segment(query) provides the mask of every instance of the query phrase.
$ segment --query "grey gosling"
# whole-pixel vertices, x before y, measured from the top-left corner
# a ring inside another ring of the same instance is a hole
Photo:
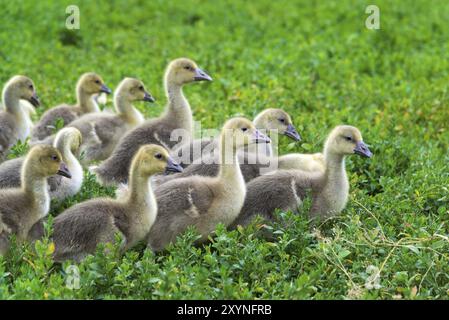
[[[184,58],[180,58],[171,62],[167,68],[164,79],[166,92],[168,99],[168,103],[164,114],[157,118],[149,120],[136,128],[130,131],[122,138],[110,157],[103,162],[100,166],[91,168],[91,171],[96,175],[99,182],[104,185],[115,185],[121,183],[126,183],[128,176],[128,171],[132,157],[141,145],[146,144],[156,144],[161,145],[170,150],[177,142],[171,140],[172,132],[177,129],[182,130],[187,139],[191,139],[193,123],[191,108],[182,91],[183,85],[197,81],[210,81],[213,79],[203,71],[191,60]]]
[[[11,147],[20,140],[20,141],[24,142],[29,135],[32,128],[32,124],[29,113],[29,107],[23,104],[20,100],[27,100],[35,107],[39,106],[40,102],[35,90],[34,84],[32,80],[25,76],[18,75],[11,78],[5,85],[2,93],[3,109],[0,113],[0,162],[4,160]]]
[[[129,175],[130,185],[130,191],[118,199],[103,198],[90,200],[76,205],[67,210],[54,219],[54,230],[53,239],[55,244],[54,261],[63,261],[68,259],[79,261],[83,259],[87,254],[94,253],[100,243],[114,242],[116,233],[123,235],[122,252],[127,250],[145,238],[156,218],[157,210],[157,204],[148,180],[151,175],[166,170],[183,170],[180,166],[173,162],[168,153],[163,147],[156,145],[143,145],[133,158]]]
[[[300,170],[281,170],[261,176],[248,183],[245,202],[240,214],[231,227],[249,224],[255,216],[259,215],[266,219],[272,220],[275,209],[297,211],[298,206],[303,202],[307,191],[311,189],[312,205],[309,216],[314,220],[320,220],[340,213],[347,204],[349,189],[349,184],[345,168],[345,156],[355,154],[365,157],[371,157],[372,153],[363,141],[361,133],[357,128],[345,125],[335,127],[328,137],[324,146],[325,172],[307,172]]]
[[[96,112],[100,111],[94,97],[100,93],[105,93],[110,94],[111,90],[106,86],[102,78],[97,74],[90,72],[82,75],[77,83],[76,89],[77,105],[72,105],[64,104],[51,108],[44,113],[39,121],[35,126],[32,132],[32,137],[33,141],[43,140],[47,137],[53,134],[58,119],[63,119],[63,125],[66,126],[73,121],[82,115],[88,113]]]
[[[62,161],[62,157],[58,150],[51,146],[45,145],[33,147],[28,154],[24,162],[21,174],[22,181],[21,188],[5,189],[0,190],[0,255],[4,255],[9,250],[10,242],[10,237],[13,233],[19,242],[30,240],[34,240],[31,234],[34,227],[48,214],[50,206],[50,198],[47,189],[47,178],[52,175],[57,174],[70,178],[70,173],[66,166]]]
[[[234,118],[225,123],[220,138],[220,169],[218,175],[214,177],[193,176],[170,181],[164,184],[155,191],[158,207],[158,214],[155,222],[150,231],[148,238],[148,247],[155,251],[162,250],[189,226],[195,226],[201,235],[201,241],[205,240],[210,233],[214,231],[217,224],[222,223],[227,226],[236,218],[241,209],[245,198],[246,188],[237,158],[237,150],[251,143],[268,143],[270,140],[256,129],[252,122],[244,118]]]
[[[51,199],[62,200],[70,196],[77,194],[81,188],[83,180],[83,170],[75,154],[78,154],[79,149],[81,142],[81,134],[77,128],[63,128],[56,136],[53,146],[61,153],[62,159],[73,177],[70,179],[66,179],[59,175],[52,176],[47,179],[50,196]],[[0,188],[17,188],[21,186],[21,170],[26,157],[18,158],[6,161],[0,165]]]

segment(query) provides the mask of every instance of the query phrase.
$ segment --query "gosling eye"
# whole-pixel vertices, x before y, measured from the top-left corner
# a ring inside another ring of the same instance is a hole
[[[345,136],[345,139],[348,141],[352,141],[352,137],[348,136]]]
[[[56,155],[52,155],[51,158],[53,161],[58,161],[58,157]]]
[[[95,80],[96,85],[97,84],[100,84],[100,80],[96,79],[98,80]]]
[[[142,85],[137,88],[142,91],[144,90],[144,87]]]
[[[241,131],[245,132],[249,129],[245,127],[240,129],[243,130]]]
[[[183,67],[185,68],[183,69],[187,70],[191,70],[193,68],[191,66],[187,65]]]
[[[286,122],[285,119],[281,118],[282,119],[278,119],[281,123],[285,123]]]
[[[158,153],[156,155],[155,153],[155,158],[160,160],[161,158],[162,160],[162,154]]]
[[[34,88],[32,84],[30,84],[29,87],[29,89],[33,90],[33,88]]]

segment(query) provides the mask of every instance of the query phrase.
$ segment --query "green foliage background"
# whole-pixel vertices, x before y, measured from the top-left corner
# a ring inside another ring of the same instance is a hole
[[[381,11],[381,30],[365,29],[365,8],[374,1],[272,1],[215,1],[195,0],[183,1],[141,0],[107,1],[24,1],[0,0],[0,83],[15,74],[26,74],[34,80],[44,106],[39,112],[58,103],[74,101],[74,86],[80,74],[92,70],[102,75],[109,86],[114,87],[125,75],[141,78],[158,101],[152,105],[138,104],[148,118],[160,114],[166,101],[162,85],[163,70],[170,60],[182,56],[191,57],[215,78],[211,84],[191,85],[185,89],[196,119],[206,128],[219,127],[229,117],[240,114],[252,117],[266,107],[280,107],[291,113],[304,141],[296,144],[281,138],[281,152],[320,152],[325,136],[334,125],[345,123],[358,126],[375,154],[371,160],[348,158],[347,166],[351,187],[350,201],[343,213],[317,230],[311,229],[305,216],[284,215],[289,224],[267,226],[277,238],[270,242],[258,236],[259,222],[247,229],[229,232],[220,227],[211,244],[197,248],[193,247],[194,231],[190,231],[165,253],[156,255],[139,247],[121,258],[116,255],[105,256],[100,252],[79,265],[81,281],[79,290],[71,290],[66,285],[66,266],[54,266],[50,258],[51,246],[49,240],[37,244],[36,248],[16,246],[8,257],[0,257],[0,299],[130,298],[321,299],[370,298],[395,299],[447,299],[449,295],[448,182],[449,111],[448,106],[449,42],[449,2],[441,0],[375,1]],[[82,193],[64,203],[52,205],[51,215],[55,216],[71,205],[94,196],[113,195],[114,190],[101,188],[88,173]],[[81,12],[81,30],[70,31],[65,28],[65,7],[72,4],[78,5]],[[380,286],[369,286],[370,265],[380,270]],[[19,145],[18,155],[27,149]]]

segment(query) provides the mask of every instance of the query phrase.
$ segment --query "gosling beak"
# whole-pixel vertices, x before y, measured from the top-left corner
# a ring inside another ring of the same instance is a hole
[[[33,94],[29,99],[28,101],[35,107],[38,107],[40,104],[40,100],[36,93],[33,93]]]
[[[262,143],[266,143],[267,144],[271,142],[270,138],[262,133],[258,130],[256,129],[253,135],[251,143],[255,143],[257,144]]]
[[[212,81],[212,78],[205,72],[199,68],[196,68],[195,73],[194,80],[197,81]]]
[[[290,138],[296,141],[300,141],[301,139],[301,137],[298,132],[297,132],[295,127],[291,124],[290,123],[287,127],[287,130],[283,134]]]
[[[100,89],[100,93],[101,92],[108,94],[111,94],[112,92],[113,91],[104,84],[102,84]]]
[[[154,98],[150,93],[146,92],[145,91],[143,101],[151,102],[155,102],[155,99]]]
[[[360,141],[356,143],[356,146],[354,150],[354,153],[360,155],[364,157],[368,157],[368,158],[372,157],[373,154],[372,153],[367,146],[363,141]]]
[[[57,174],[70,179],[71,178],[72,178],[71,174],[65,163],[61,163],[58,171]]]
[[[182,172],[183,170],[182,166],[177,163],[170,157],[167,161],[167,165],[165,171],[166,173],[173,172]]]

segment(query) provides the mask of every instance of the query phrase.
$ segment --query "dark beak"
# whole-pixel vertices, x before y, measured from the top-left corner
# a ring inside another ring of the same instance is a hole
[[[57,174],[70,179],[71,178],[72,178],[71,174],[65,163],[61,163],[60,166],[59,170],[58,170]]]
[[[40,104],[40,100],[36,93],[33,93],[33,94],[28,101],[35,107],[38,107]]]
[[[252,143],[257,143],[255,144],[263,143],[267,143],[267,144],[271,142],[271,139],[267,136],[262,133],[258,130],[256,129],[253,135]]]
[[[167,163],[166,169],[166,173],[173,172],[177,173],[178,172],[182,172],[183,170],[182,166],[175,162],[174,161],[172,158],[168,158]]]
[[[194,81],[212,81],[212,78],[205,72],[199,68],[196,68],[195,73]]]
[[[360,141],[356,143],[356,146],[354,150],[354,153],[360,155],[364,157],[368,157],[368,158],[372,157],[373,154],[372,153],[363,141]]]
[[[100,93],[101,92],[108,94],[111,94],[112,92],[113,91],[104,84],[102,84],[100,89]]]
[[[143,101],[151,102],[155,102],[155,99],[154,98],[150,93],[146,92],[145,91]]]
[[[290,138],[296,141],[300,141],[301,139],[301,137],[298,132],[297,132],[295,127],[291,124],[290,123],[287,127],[287,130],[283,134]]]

